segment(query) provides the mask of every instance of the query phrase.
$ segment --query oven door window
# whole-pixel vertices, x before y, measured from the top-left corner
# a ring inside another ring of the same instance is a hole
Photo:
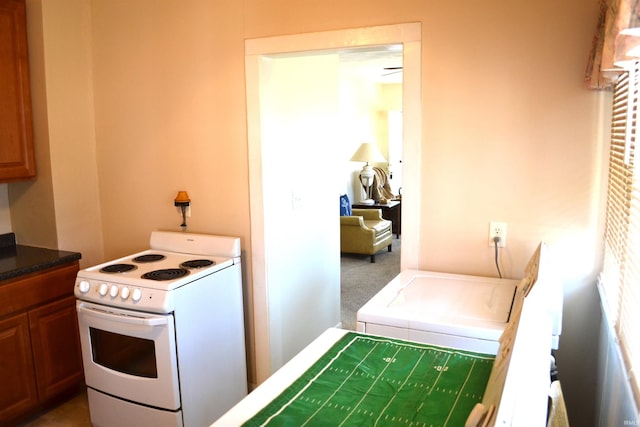
[[[154,341],[147,339],[114,333],[91,327],[90,332],[93,362],[115,371],[139,377],[152,378],[158,378],[158,373],[156,359],[156,354]]]

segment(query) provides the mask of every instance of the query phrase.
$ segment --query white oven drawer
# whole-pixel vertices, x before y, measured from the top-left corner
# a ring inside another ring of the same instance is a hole
[[[175,427],[183,427],[182,411],[167,411],[136,404],[104,394],[89,388],[87,392],[90,409],[91,423],[93,427],[134,426]]]

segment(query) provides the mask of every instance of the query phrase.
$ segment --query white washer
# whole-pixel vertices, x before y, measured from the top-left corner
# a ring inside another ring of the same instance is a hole
[[[499,346],[499,339],[510,317],[517,285],[521,281],[517,280],[415,270],[405,270],[393,279],[357,312],[357,331],[486,353],[496,354]],[[554,332],[554,348],[557,348],[559,326]]]

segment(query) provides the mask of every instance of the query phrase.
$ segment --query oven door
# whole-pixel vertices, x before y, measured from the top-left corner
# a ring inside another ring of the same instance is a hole
[[[168,410],[180,409],[179,385],[177,369],[174,319],[172,314],[157,314],[138,312],[78,301],[77,308],[85,377],[87,386],[119,398]]]

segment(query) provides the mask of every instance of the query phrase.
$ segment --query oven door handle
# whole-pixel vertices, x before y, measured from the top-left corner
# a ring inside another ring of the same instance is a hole
[[[127,313],[120,311],[112,310],[108,310],[92,305],[85,303],[79,303],[77,307],[78,312],[88,316],[100,319],[105,320],[138,325],[155,326],[166,325],[168,322],[168,316],[158,316],[152,315]]]

